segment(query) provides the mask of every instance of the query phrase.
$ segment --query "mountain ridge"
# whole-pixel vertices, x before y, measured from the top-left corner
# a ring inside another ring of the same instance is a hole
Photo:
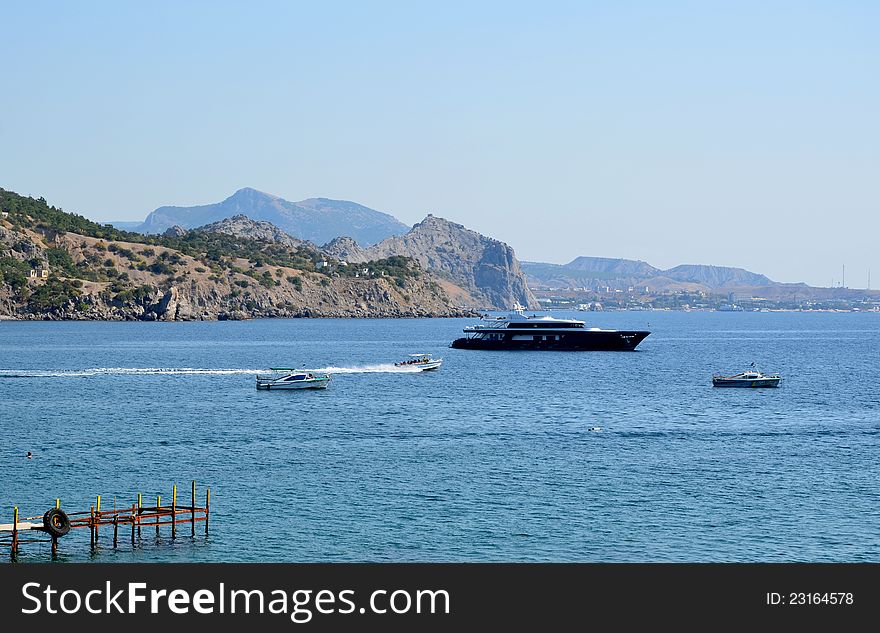
[[[351,201],[325,198],[310,198],[295,202],[245,186],[220,202],[193,206],[161,206],[150,213],[134,231],[149,234],[160,234],[169,228],[176,225],[186,229],[191,229],[242,214],[254,220],[270,222],[295,238],[319,244],[326,243],[339,236],[349,235],[362,245],[369,246],[394,235],[405,233],[410,227],[388,214]],[[123,223],[130,229],[130,223]]]
[[[614,279],[633,284],[652,285],[656,287],[669,287],[677,284],[688,284],[714,290],[721,290],[739,287],[757,287],[781,285],[762,274],[735,267],[700,264],[682,264],[664,270],[653,266],[644,261],[619,258],[580,256],[566,264],[525,261],[521,262],[523,270],[532,283],[558,287],[584,286],[585,282]]]

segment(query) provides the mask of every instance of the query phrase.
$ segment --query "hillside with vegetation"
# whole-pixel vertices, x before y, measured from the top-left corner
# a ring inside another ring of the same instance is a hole
[[[123,231],[49,205],[43,198],[33,199],[0,188],[0,317],[32,319],[87,319],[154,320],[233,319],[266,316],[451,316],[470,313],[454,305],[440,282],[413,258],[393,256],[352,264],[328,256],[310,244],[295,245],[207,230],[171,232],[159,236]]]

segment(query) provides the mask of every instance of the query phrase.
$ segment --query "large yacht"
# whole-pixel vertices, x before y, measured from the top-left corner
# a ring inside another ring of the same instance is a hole
[[[492,350],[631,351],[651,332],[645,331],[624,331],[586,328],[584,321],[554,318],[549,316],[525,315],[521,309],[506,316],[483,317],[481,324],[464,327],[465,337],[457,339],[451,343],[451,348]]]

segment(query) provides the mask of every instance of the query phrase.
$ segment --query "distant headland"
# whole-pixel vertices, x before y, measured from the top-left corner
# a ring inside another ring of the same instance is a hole
[[[342,234],[320,247],[300,236],[292,236],[271,223],[236,214],[190,230],[176,225],[158,235],[139,233],[97,223],[48,204],[43,198],[33,199],[0,188],[0,317],[23,319],[170,320],[218,320],[263,317],[384,317],[471,316],[478,309],[506,309],[518,304],[537,308],[511,247],[441,218],[430,216],[401,235],[381,215],[373,225],[357,224],[358,229],[377,236],[392,232],[377,243],[362,243]],[[252,190],[243,190],[252,201],[267,195]],[[315,210],[318,219],[327,214]]]

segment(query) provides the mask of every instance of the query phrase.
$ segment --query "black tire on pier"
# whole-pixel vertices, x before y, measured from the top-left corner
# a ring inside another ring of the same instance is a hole
[[[44,531],[56,538],[64,536],[70,531],[71,527],[70,520],[64,511],[58,508],[52,508],[44,514],[43,519]]]

